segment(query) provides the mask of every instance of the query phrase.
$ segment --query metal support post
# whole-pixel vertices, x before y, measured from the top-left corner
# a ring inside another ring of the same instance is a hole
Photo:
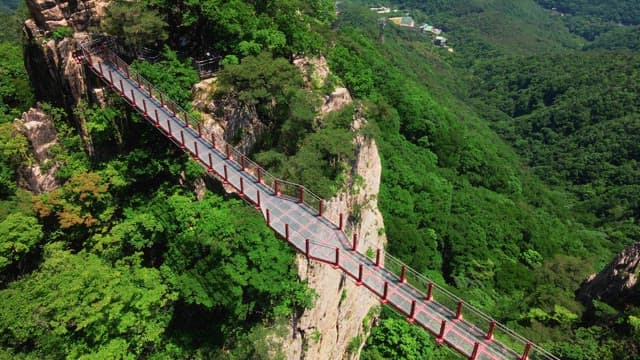
[[[148,111],[146,101],[147,100],[143,98],[143,104],[144,116],[147,117],[148,117]]]
[[[226,163],[223,167],[224,169],[224,175],[223,184],[227,185],[228,183],[229,185],[228,176],[228,171]]]
[[[120,88],[120,94],[123,98],[125,96],[124,89],[123,80],[121,79],[119,80]]]
[[[259,189],[256,189],[256,193],[257,199],[255,208],[258,210],[260,210],[261,206],[261,195]]]
[[[190,126],[188,119],[188,114],[186,110],[183,113],[185,125],[188,129]]]
[[[416,304],[416,300],[412,300],[411,306],[411,310],[409,316],[407,317],[407,321],[412,324],[415,320]]]
[[[318,216],[321,217],[323,216],[323,209],[324,205],[323,203],[323,199],[321,199],[319,200],[318,211]]]
[[[242,171],[245,171],[246,169],[246,160],[245,155],[241,155],[241,167]]]
[[[288,243],[290,241],[289,232],[289,224],[287,224],[289,223],[285,224],[285,239]]]
[[[274,179],[274,188],[275,196],[280,196],[280,194],[278,186],[278,179]]]
[[[442,320],[441,324],[440,331],[436,339],[436,341],[438,344],[442,344],[444,341],[444,337],[446,329],[446,320]]]
[[[212,155],[211,153],[208,153],[208,157],[209,165],[207,170],[209,173],[213,172]]]
[[[496,322],[497,321],[493,320],[489,323],[489,328],[487,333],[485,337],[486,340],[492,340],[494,335],[493,335],[496,324]]]
[[[427,291],[426,300],[426,301],[430,301],[433,300],[433,283],[431,282],[429,282]]]
[[[532,347],[532,343],[528,342],[525,347],[523,354],[520,359],[523,360],[528,360],[528,356],[530,351]]]
[[[343,215],[341,212],[339,215],[339,224],[338,228],[339,230],[343,230]]]
[[[194,160],[199,161],[199,151],[198,144],[196,140],[194,140],[194,154],[193,156]]]
[[[356,251],[357,247],[357,239],[358,241],[357,233],[353,233],[352,249],[350,250],[355,251]]]
[[[154,109],[155,119],[155,127],[158,128],[160,127],[160,123],[159,119],[158,110],[156,109]]]
[[[388,282],[385,281],[384,286],[383,293],[381,301],[382,304],[386,304],[388,301],[388,289],[389,285]]]
[[[230,145],[227,143],[225,146],[225,151],[226,159],[230,159],[231,158],[230,151]]]
[[[201,137],[202,137],[202,130],[200,122],[197,123],[198,136]]]
[[[104,78],[104,74],[102,64],[102,62],[100,62],[98,63],[99,71],[100,74],[98,75],[102,78]]]
[[[471,356],[468,358],[471,360],[476,360],[479,353],[479,348],[480,344],[477,342],[475,342],[473,350]]]
[[[379,267],[380,266],[381,256],[381,249],[378,248],[376,251],[376,254],[375,267]]]
[[[214,135],[212,132],[211,137],[211,144],[214,149],[216,149],[215,133]]]
[[[363,264],[359,264],[358,273],[358,278],[356,282],[356,286],[361,286],[363,283],[363,270],[364,266]]]
[[[259,167],[257,168],[258,182],[259,183],[263,184],[262,173],[262,169],[263,168]]]
[[[462,310],[464,302],[463,301],[459,301],[457,305],[456,313],[455,318],[455,320],[461,320],[462,318]]]
[[[299,185],[299,202],[300,204],[304,203],[304,187],[301,185]]]
[[[168,134],[169,138],[173,138],[172,129],[171,127],[171,123],[169,119],[167,119]]]
[[[109,77],[111,86],[115,88],[115,85],[112,72],[113,71],[109,70]]]
[[[270,228],[271,225],[270,222],[270,210],[268,209],[266,209],[266,220],[267,224]]]
[[[339,264],[339,260],[340,250],[341,249],[337,248],[335,250],[335,262],[333,266],[334,269],[338,269],[340,267]]]
[[[184,134],[182,130],[181,131],[180,129],[180,133],[181,141],[180,147],[183,151],[186,147],[185,145]]]
[[[406,265],[403,264],[401,267],[401,274],[400,279],[401,283],[406,283]]]
[[[305,239],[305,254],[307,259],[311,258],[310,257],[310,241],[309,239]]]
[[[240,176],[240,187],[239,191],[240,189],[239,195],[240,197],[244,197],[244,183],[243,178],[244,177]]]

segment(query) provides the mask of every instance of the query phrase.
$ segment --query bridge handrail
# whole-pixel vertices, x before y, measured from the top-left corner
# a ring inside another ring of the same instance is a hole
[[[495,329],[503,332],[511,337],[523,345],[530,343],[532,344],[532,350],[538,352],[547,358],[552,359],[559,359],[541,347],[535,344],[530,340],[515,332],[483,312],[479,309],[461,298],[429,278],[407,265],[403,262],[390,254],[386,252],[385,257],[385,265],[395,263],[399,269],[403,265],[405,268],[407,282],[412,283],[412,278],[418,281],[421,281],[423,286],[430,284],[442,295],[447,297],[457,303],[461,302],[465,305],[463,313],[467,315],[470,313],[483,320],[487,323],[495,322]],[[438,302],[443,303],[442,297],[434,297]]]
[[[162,104],[174,113],[178,119],[181,119],[184,123],[196,127],[200,133],[202,124],[201,120],[192,118],[187,111],[173,101],[160,90],[154,87],[151,82],[135,70],[130,68],[128,64],[123,60],[106,44],[100,42],[100,40],[93,40],[79,44],[84,52],[94,55],[99,55],[95,48],[99,46],[101,51],[106,52],[110,61],[120,69],[126,73],[127,77],[136,81],[140,84],[140,87],[146,90],[150,96],[156,99],[161,99]],[[257,163],[246,156],[234,146],[230,144],[223,138],[217,134],[212,134],[213,139],[204,139],[208,142],[215,148],[219,148],[236,156],[235,160],[237,164],[239,158],[243,158],[245,165],[252,165],[256,170],[260,172],[267,186],[275,193],[281,191],[277,191],[275,184],[281,184],[287,186],[293,187],[309,196],[302,196],[302,201],[310,210],[315,211],[316,215],[322,214],[326,203],[321,197],[302,185],[279,178],[273,175]],[[272,184],[265,180],[268,179],[272,179]],[[91,55],[87,57],[92,61]],[[313,204],[310,200],[315,200]]]
[[[249,175],[261,182],[275,195],[281,194],[280,189],[297,188],[299,202],[307,207],[309,211],[322,217],[338,228],[335,219],[331,219],[324,213],[326,201],[302,185],[278,178],[267,171],[217,134],[213,133],[211,139],[203,138],[214,148],[226,153],[237,165],[247,169],[253,168],[257,175],[248,170]],[[467,303],[459,297],[407,265],[390,254],[385,252],[384,260],[386,264],[398,266],[405,269],[405,277],[407,272],[415,279],[433,287],[437,291],[456,303],[460,302],[464,303],[465,314],[470,312],[487,323],[494,323],[496,329],[503,332],[521,344],[529,345],[532,351],[541,355],[546,359],[559,360],[558,358],[534,343],[495,320],[475,307]],[[201,136],[201,121],[197,119],[192,123],[187,111],[172,101],[136,71],[130,68],[128,64],[109,48],[95,41],[88,41],[81,44],[81,48],[93,67],[92,56],[100,55],[93,49],[96,44],[101,46],[101,51],[106,51],[110,61],[129,78],[138,82],[141,88],[145,89],[151,97],[157,100],[159,96],[162,104],[174,113],[177,119],[181,115],[185,125],[196,126]],[[329,247],[320,243],[310,240],[310,244],[327,248]],[[399,279],[402,277],[385,266],[385,268]],[[295,198],[295,194],[291,195],[282,192],[282,194]],[[438,297],[437,302],[443,302]],[[314,200],[315,204],[309,201]],[[154,97],[154,92],[158,94]],[[451,309],[443,303],[447,308]]]

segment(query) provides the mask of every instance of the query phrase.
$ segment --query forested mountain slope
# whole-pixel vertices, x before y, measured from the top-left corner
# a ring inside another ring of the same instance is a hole
[[[351,58],[335,66],[350,78],[371,78],[369,97],[388,106],[381,120],[382,136],[388,142],[395,129],[386,127],[393,118],[400,135],[382,154],[389,160],[381,202],[388,223],[389,247],[428,268],[439,267],[445,278],[501,319],[569,359],[596,358],[635,358],[637,350],[622,352],[614,349],[636,349],[637,334],[630,324],[635,320],[633,309],[614,310],[596,301],[585,308],[576,302],[574,293],[588,273],[601,268],[624,246],[637,240],[636,150],[637,138],[637,54],[619,52],[582,52],[586,39],[579,39],[564,26],[562,17],[529,1],[416,2],[398,1],[386,4],[414,17],[416,24],[428,23],[442,28],[455,54],[431,46],[429,37],[407,29],[387,26],[381,44],[377,13],[343,6],[342,30]],[[496,131],[519,153],[515,154],[485,129],[486,124]],[[379,345],[372,344],[372,351],[381,352]],[[626,325],[612,328],[613,320]],[[431,238],[432,242],[420,242],[417,238]],[[374,2],[359,2],[372,7]],[[353,88],[363,85],[354,81]]]
[[[613,0],[604,2],[595,0],[537,0],[535,1],[547,8],[554,8],[563,13],[568,15],[587,16],[629,25],[636,25],[640,24],[640,7],[635,0]]]
[[[0,1],[0,12],[10,12],[16,10],[18,7],[19,1],[17,0],[4,0]]]
[[[629,0],[604,1],[586,0],[537,0],[537,2],[548,9],[552,9],[554,14],[561,17],[566,26],[570,31],[594,42],[588,46],[591,48],[620,49],[626,48],[639,50],[640,12],[640,6],[637,1]]]
[[[640,73],[640,55],[631,53],[596,52],[490,60],[478,65],[476,72],[479,78],[477,95],[486,103],[500,110],[506,115],[495,119],[494,127],[512,143],[538,175],[549,183],[569,190],[575,194],[576,203],[572,205],[573,211],[583,222],[603,229],[616,244],[629,244],[637,240],[640,234],[638,205],[639,193],[639,130],[640,102],[638,98]]]
[[[12,24],[2,29],[0,64],[0,144],[0,358],[219,358],[234,359],[282,357],[281,346],[271,338],[285,327],[289,317],[313,305],[314,293],[297,277],[293,251],[272,232],[254,210],[214,186],[207,192],[202,168],[164,138],[117,96],[91,90],[72,103],[71,90],[69,74],[78,69],[69,46],[75,28],[88,25],[49,17],[31,22],[27,33],[38,37],[25,51],[31,75],[24,68],[20,21],[11,14]],[[134,44],[121,44],[126,55],[137,52],[139,44],[156,44],[154,51],[162,52],[155,63],[139,62],[133,65],[150,80],[162,79],[163,90],[190,110],[191,86],[200,79],[184,47],[179,55],[160,41],[167,38],[170,4],[112,3],[111,17],[127,7],[127,16],[110,23],[116,36],[127,33],[121,26],[137,20],[140,26]],[[238,26],[229,18],[227,37],[217,43],[221,49],[228,48],[227,64],[239,64],[238,58],[259,54],[267,43],[282,54],[291,54],[288,44],[301,52],[323,43],[317,32],[294,34],[292,21],[281,22],[289,27],[280,31],[269,14],[256,20],[254,31],[264,30],[261,35],[236,33]],[[290,82],[268,92],[261,92],[259,102],[270,103],[270,96],[298,96],[301,109],[313,109],[302,93],[300,72],[284,58],[266,54],[259,59],[277,72],[284,69]],[[54,173],[53,190],[26,192],[25,176],[36,167],[42,176]],[[305,5],[305,20],[324,28],[329,27],[319,10]],[[286,15],[299,9],[299,3],[287,2],[262,11]],[[245,54],[238,43],[254,35],[260,39]],[[38,95],[38,110],[30,110],[21,121],[12,121],[34,104],[34,87]],[[203,20],[196,25],[210,30],[208,17],[199,13]],[[277,111],[288,112],[287,102],[280,97]],[[218,19],[236,12],[220,14],[209,8],[207,14]],[[249,10],[252,4],[235,1],[235,5]],[[314,115],[304,113],[297,118],[307,120]],[[43,144],[40,140],[51,137],[56,140]],[[276,110],[265,105],[265,114]]]
[[[197,117],[191,105],[191,86],[199,80],[190,60],[215,57],[220,64],[213,100],[235,99],[246,109],[252,108],[266,132],[255,142],[251,155],[279,175],[300,182],[329,197],[342,185],[353,153],[351,124],[355,115],[369,119],[361,133],[378,141],[384,168],[379,201],[385,220],[389,252],[564,359],[633,359],[640,356],[639,304],[612,307],[596,299],[580,303],[574,293],[589,274],[601,269],[624,246],[638,239],[638,56],[633,52],[592,52],[605,35],[610,23],[634,12],[633,2],[621,2],[604,15],[594,2],[544,2],[548,7],[582,5],[574,16],[598,17],[598,21],[582,21],[578,30],[564,17],[532,0],[394,1],[388,4],[415,18],[443,28],[453,52],[432,44],[430,35],[388,24],[381,34],[380,15],[370,11],[371,1],[340,1],[336,18],[331,1],[114,1],[106,11],[106,19],[94,30],[112,34],[133,66]],[[28,138],[10,122],[33,104],[34,96],[22,63],[19,28],[2,28],[0,63],[0,139],[2,143],[0,167],[0,358],[116,357],[257,359],[282,357],[273,335],[313,303],[314,296],[297,276],[292,253],[245,204],[229,199],[220,188],[203,191],[202,169],[162,138],[116,96],[84,99],[71,107],[66,101],[38,106],[51,118],[58,135],[45,160],[35,159]],[[455,358],[424,332],[386,309],[360,357],[364,359]],[[37,163],[43,171],[53,170],[59,188],[43,194],[31,194],[17,186],[26,168]],[[298,55],[325,55],[332,72],[324,84],[304,78],[290,60]],[[348,87],[357,103],[319,121],[314,110],[339,84]],[[69,26],[48,31],[38,44],[64,45],[74,33]],[[53,85],[36,78],[32,85],[43,95]],[[348,346],[356,354],[365,336],[357,335]],[[321,333],[310,333],[305,341],[322,342]],[[622,40],[623,47],[634,49],[633,43]]]

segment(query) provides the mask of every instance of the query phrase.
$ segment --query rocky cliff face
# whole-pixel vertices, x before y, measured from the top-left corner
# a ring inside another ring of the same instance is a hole
[[[358,286],[339,270],[325,264],[307,260],[305,256],[299,254],[296,259],[299,277],[319,294],[314,307],[292,318],[287,336],[279,340],[288,359],[342,359],[357,358],[372,322],[376,317],[379,300],[366,289]],[[346,225],[349,235],[354,232],[359,235],[359,251],[384,249],[386,241],[382,216],[377,207],[377,195],[380,187],[381,165],[376,142],[360,135],[355,138],[356,156],[344,190],[327,203],[327,215],[337,218],[341,212],[345,219],[349,219]],[[201,82],[194,88],[195,94],[194,107],[202,112],[207,134],[214,133],[247,152],[253,147],[258,136],[266,130],[253,109],[239,106],[234,99],[211,101],[208,95],[215,90],[215,78]],[[301,58],[294,61],[303,74],[308,87],[323,87],[329,71],[325,58],[313,59]],[[347,88],[337,88],[329,95],[325,96],[323,104],[319,108],[320,117],[353,103]],[[353,125],[354,132],[365,124],[366,120],[356,115]]]
[[[25,21],[24,31],[27,42],[25,57],[25,63],[33,82],[37,96],[59,106],[63,106],[67,110],[71,110],[80,98],[87,93],[86,83],[83,72],[83,67],[75,62],[72,57],[73,51],[77,49],[79,43],[88,39],[88,29],[92,26],[97,25],[107,3],[106,1],[90,0],[65,1],[61,0],[27,0],[27,5],[30,12],[31,18]],[[73,37],[55,39],[54,32],[61,28],[68,28],[74,31]]]
[[[379,299],[365,288],[356,286],[354,282],[339,270],[334,269],[329,265],[307,260],[305,256],[299,254],[296,259],[299,276],[304,280],[318,293],[319,297],[312,309],[307,310],[292,322],[288,337],[283,341],[287,359],[344,359],[357,358],[372,323],[376,319]],[[377,146],[374,140],[357,135],[355,139],[356,156],[344,190],[328,201],[328,217],[337,218],[341,212],[348,221],[346,228],[349,235],[355,232],[359,237],[358,251],[365,252],[369,250],[384,249],[386,244],[383,219],[377,205],[377,196],[379,191],[382,168]],[[325,58],[318,59],[297,59],[294,63],[304,72],[307,82],[316,82],[318,86],[323,86],[329,73]],[[337,88],[325,100],[319,111],[323,114],[338,110],[353,102],[347,88]],[[367,121],[356,114],[353,124],[353,130],[357,132]]]
[[[73,118],[73,111],[80,100],[91,93],[87,90],[97,91],[92,94],[94,99],[100,99],[100,91],[88,86],[84,72],[84,68],[73,59],[73,52],[78,49],[80,43],[89,39],[88,30],[99,23],[108,1],[96,0],[27,0],[27,4],[31,17],[25,21],[23,29],[27,41],[25,49],[25,65],[32,81],[36,95],[40,99],[62,108]],[[87,151],[91,157],[94,152],[85,125],[80,118],[76,118],[77,125],[84,142]],[[62,28],[68,28],[73,31],[73,37],[56,38],[55,32]]]
[[[234,146],[244,153],[250,153],[260,135],[266,130],[266,126],[261,122],[254,108],[249,106],[241,105],[237,99],[232,97],[227,97],[217,100],[211,100],[210,95],[215,92],[216,80],[214,77],[203,81],[195,85],[193,90],[194,94],[194,100],[192,103],[195,109],[199,110],[204,120],[204,132],[208,135],[215,134]]]
[[[104,9],[108,3],[107,1],[89,0],[27,0],[27,6],[33,19],[27,20],[28,23],[32,22],[46,35],[50,32],[63,27],[68,27],[77,32],[86,32],[90,26],[95,25],[99,22],[100,17],[104,15]]]
[[[33,108],[23,114],[22,118],[15,121],[14,125],[28,140],[34,160],[30,165],[21,167],[19,171],[20,179],[20,186],[27,189],[36,194],[51,191],[60,186],[54,176],[55,172],[58,168],[58,164],[54,163],[50,151],[51,147],[57,144],[57,135],[53,121],[49,115],[38,109]]]
[[[296,259],[299,276],[304,280],[318,293],[319,297],[312,309],[307,310],[298,318],[294,320],[287,339],[284,339],[285,349],[288,359],[344,359],[357,358],[371,325],[377,316],[376,307],[380,304],[379,299],[365,288],[356,286],[354,282],[339,270],[333,269],[330,265],[307,260],[305,256],[299,254]],[[352,219],[347,228],[359,235],[358,251],[365,252],[369,250],[384,249],[386,241],[382,216],[377,205],[377,196],[380,184],[381,164],[376,142],[359,136],[356,138],[357,156],[351,176],[352,180],[348,188],[329,201],[329,215],[334,218],[342,212],[346,218]]]
[[[588,280],[583,283],[578,293],[579,298],[583,300],[595,299],[599,299],[606,302],[612,306],[621,307],[628,305],[640,305],[640,284],[637,283],[640,276],[640,241],[623,251],[602,271],[598,274],[591,275]]]
[[[90,91],[95,99],[100,100],[100,92],[87,84],[82,67],[73,60],[72,55],[79,43],[88,39],[88,28],[99,23],[107,2],[99,0],[27,0],[32,19],[26,20],[24,29],[28,44],[26,51],[26,65],[35,86],[38,97],[66,109],[70,115],[78,102]],[[308,261],[300,255],[296,261],[300,277],[309,282],[319,295],[314,307],[292,320],[289,334],[282,340],[288,359],[335,359],[357,357],[360,342],[351,342],[356,337],[366,338],[363,320],[373,318],[368,315],[380,302],[365,289],[356,286],[339,271],[323,264]],[[350,220],[348,227],[359,234],[360,250],[384,248],[386,240],[383,234],[382,216],[377,208],[377,197],[381,172],[381,166],[375,142],[359,136],[355,141],[357,149],[357,155],[347,189],[329,201],[328,208],[334,214],[342,213]],[[215,85],[212,79],[195,87],[197,97],[194,106],[204,114],[206,134],[216,133],[245,152],[249,152],[264,128],[253,109],[241,107],[233,98],[210,103],[207,97],[208,89]],[[323,86],[329,70],[325,60],[321,58],[312,60],[298,59],[295,63],[304,71],[310,87]],[[326,98],[320,110],[324,114],[339,109],[352,101],[347,89],[339,88]],[[72,38],[54,39],[51,34],[63,27],[72,28],[75,32]],[[45,191],[56,184],[41,180],[31,185],[35,191]],[[84,124],[78,123],[82,137],[88,139]],[[364,120],[354,118],[354,129],[358,128]],[[34,124],[27,126],[36,129],[39,125]],[[34,148],[44,146],[33,143]],[[25,124],[33,121],[25,119]]]

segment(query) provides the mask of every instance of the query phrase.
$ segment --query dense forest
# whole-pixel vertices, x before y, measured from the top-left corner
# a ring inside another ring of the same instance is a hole
[[[53,118],[60,141],[47,151],[52,156],[45,165],[58,167],[55,175],[60,187],[48,193],[33,195],[15,184],[22,171],[34,161],[25,136],[17,131],[11,121],[36,103],[23,63],[19,13],[3,14],[11,25],[3,28],[0,58],[0,134],[2,138],[0,203],[0,358],[192,358],[196,357],[240,359],[282,356],[266,335],[279,331],[291,314],[311,305],[315,294],[297,279],[292,250],[265,225],[261,217],[251,208],[225,194],[218,186],[196,198],[195,181],[204,177],[204,170],[152,129],[117,96],[108,95],[104,108],[82,102],[72,113],[86,122],[88,135],[97,155],[90,156],[77,127],[69,120],[70,114],[58,104],[38,103],[38,107]],[[189,60],[166,48],[162,60],[152,64],[141,62],[132,65],[148,78],[162,85],[164,90],[184,106],[190,101],[191,87],[200,78]],[[269,57],[255,58],[275,67],[269,70],[287,77],[295,84],[299,75],[288,62]],[[281,87],[261,96],[257,103],[286,90],[283,83]],[[157,12],[158,18],[144,25],[155,26],[169,15]],[[69,35],[61,30],[51,36],[58,41]],[[118,13],[117,3],[110,11]]]
[[[591,47],[609,49],[622,49],[626,48],[638,50],[638,33],[640,29],[640,9],[636,1],[628,0],[621,0],[604,2],[591,0],[537,0],[538,3],[562,16],[564,23],[570,31],[581,36],[590,41],[594,41]]]
[[[586,276],[600,270],[624,247],[638,241],[640,213],[639,42],[640,9],[636,1],[599,2],[586,0],[540,1],[479,0],[393,1],[383,3],[414,19],[443,28],[455,52],[434,45],[429,35],[389,24],[381,30],[380,15],[369,10],[377,1],[341,1],[336,15],[331,1],[113,1],[98,30],[116,37],[137,70],[193,114],[191,86],[200,80],[190,61],[209,52],[220,58],[215,99],[233,98],[254,109],[267,131],[250,155],[278,175],[302,183],[329,198],[344,184],[345,172],[353,153],[351,123],[356,110],[369,120],[362,132],[377,140],[384,167],[379,201],[384,217],[389,252],[563,359],[634,359],[640,357],[640,302],[616,308],[598,300],[578,302],[575,293]],[[313,305],[314,293],[297,277],[293,251],[273,234],[252,209],[211,182],[203,193],[194,192],[204,175],[202,169],[151,128],[117,96],[108,96],[102,107],[85,101],[72,110],[37,97],[24,66],[20,23],[28,15],[22,4],[3,0],[0,12],[4,26],[0,33],[0,289],[0,358],[193,358],[254,359],[283,357],[273,338],[297,312]],[[434,344],[431,336],[385,307],[360,356],[364,359],[449,359],[457,356]],[[34,195],[18,185],[23,170],[35,161],[25,137],[11,123],[33,105],[52,116],[60,141],[49,151],[59,189]],[[333,73],[322,87],[304,78],[291,61],[292,57],[325,55]],[[357,103],[318,122],[315,109],[336,86],[347,86]],[[158,54],[157,62],[136,60],[142,47]],[[72,35],[67,29],[49,35],[57,42]],[[71,118],[86,122],[86,139]],[[87,152],[87,140],[96,151]]]
[[[637,173],[638,56],[630,52],[601,52],[593,43],[570,30],[563,18],[530,2],[486,1],[398,2],[387,4],[413,16],[417,24],[427,22],[441,27],[455,49],[455,55],[434,47],[424,35],[399,28],[386,27],[382,44],[377,14],[356,6],[342,5],[339,32],[341,39],[331,55],[332,67],[360,97],[370,99],[371,117],[380,128],[381,149],[385,163],[381,201],[389,238],[389,251],[400,256],[418,269],[455,286],[464,297],[566,359],[634,358],[638,356],[637,308],[614,309],[601,302],[577,303],[574,294],[587,274],[601,269],[617,250],[637,241]],[[371,355],[382,351],[372,336],[370,345]],[[370,7],[379,3],[361,2]]]

